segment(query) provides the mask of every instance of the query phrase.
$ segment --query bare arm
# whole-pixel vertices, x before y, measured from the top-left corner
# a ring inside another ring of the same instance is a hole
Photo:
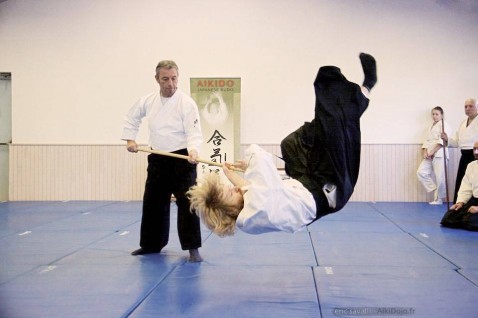
[[[234,168],[236,168],[240,169],[244,171],[248,168],[248,165],[246,161],[244,160],[237,160],[233,165]]]
[[[233,167],[233,165],[229,163],[224,163],[223,166],[223,171],[225,175],[234,186],[238,187],[242,187],[246,185],[250,184],[247,180],[243,178],[240,175],[229,169]]]

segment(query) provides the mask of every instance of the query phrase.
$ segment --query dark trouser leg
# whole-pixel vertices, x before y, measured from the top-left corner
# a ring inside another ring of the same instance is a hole
[[[469,201],[460,209],[456,211],[451,209],[446,212],[441,221],[441,225],[451,228],[457,228],[466,229],[474,231],[478,231],[478,220],[474,219],[476,214],[472,214],[467,211],[473,206],[478,205],[478,198],[471,197]]]
[[[283,139],[280,145],[281,149],[282,156],[285,163],[285,171],[291,178],[298,179],[306,174],[307,168],[307,151],[301,142],[300,137],[303,131],[303,125],[300,128],[293,132]]]
[[[170,215],[170,205],[171,191],[167,182],[164,177],[164,171],[168,168],[159,163],[155,163],[151,154],[148,158],[148,175],[145,187],[145,191],[143,201],[143,210],[141,226],[141,230],[140,247],[147,249],[160,249],[168,244],[169,237]]]
[[[179,195],[179,197],[175,194],[176,198],[176,202],[178,206],[178,221],[177,225],[178,229],[179,237],[182,249],[185,250],[197,249],[201,247],[201,240],[200,223],[199,219],[196,214],[190,212],[189,208],[190,206],[189,201],[186,196]]]
[[[196,165],[191,164],[186,160],[175,159],[174,166],[174,173],[176,176],[173,193],[176,198],[176,202],[178,209],[177,224],[179,239],[183,250],[197,249],[201,247],[201,242],[200,221],[198,216],[190,211],[190,202],[186,195],[188,189],[196,183],[197,174],[196,169]],[[177,152],[181,154],[188,154],[186,153]]]
[[[454,195],[453,202],[456,203],[457,197],[461,183],[466,171],[467,165],[474,160],[473,150],[462,150],[458,168],[455,186],[455,190]]]
[[[313,144],[314,134],[307,130],[313,129],[310,123],[305,124],[282,140],[281,145],[282,156],[285,162],[286,172],[290,177],[299,181],[309,190],[313,196],[316,203],[316,220],[325,215],[331,212],[327,199],[322,189],[321,179],[325,172],[319,177],[315,176],[320,173],[319,169],[323,169],[327,170],[327,165],[319,162],[318,151],[319,150],[305,144]]]
[[[478,198],[474,197],[472,197],[467,203],[464,207],[465,209],[466,207],[467,214],[463,219],[464,228],[468,230],[478,232],[478,213],[474,213],[468,212],[471,207],[473,206],[477,206],[478,204]]]

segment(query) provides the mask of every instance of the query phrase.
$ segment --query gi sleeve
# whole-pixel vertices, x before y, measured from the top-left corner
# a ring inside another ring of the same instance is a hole
[[[252,234],[258,234],[273,231],[279,231],[280,229],[273,225],[271,221],[271,213],[278,212],[274,208],[280,198],[276,197],[277,188],[281,187],[282,182],[270,154],[257,145],[253,144],[247,148],[244,159],[250,163],[243,178],[251,183],[244,188],[248,190],[244,195],[244,206],[237,219],[236,226],[244,232]]]
[[[245,159],[248,164],[248,168],[245,174],[245,179],[251,178],[257,183],[267,186],[271,184],[281,184],[281,178],[273,161],[272,155],[260,147],[256,144],[251,144],[246,150],[245,155]]]
[[[191,99],[183,105],[182,110],[183,122],[184,128],[187,138],[187,150],[189,151],[194,149],[199,152],[201,148],[203,141],[203,135],[202,133],[198,108],[194,100]]]
[[[472,166],[473,162],[470,164],[468,164],[466,171],[461,183],[457,197],[457,198],[456,202],[461,202],[466,203],[469,201],[473,194],[473,190],[472,183],[470,179],[472,175]]]
[[[124,120],[123,132],[121,140],[135,140],[141,124],[143,119],[146,115],[145,99],[141,98],[131,107],[126,116]]]
[[[462,127],[464,124],[466,128],[466,121],[467,120],[463,121],[458,129],[455,133],[453,137],[448,139],[448,145],[451,147],[458,147],[459,143],[459,133],[462,128]]]
[[[441,130],[442,131],[443,131],[443,127],[444,125],[444,131],[449,137],[452,133],[451,128],[451,126],[446,122],[445,121],[443,125],[440,122]],[[440,135],[439,141],[438,143],[443,146],[443,140]],[[457,138],[456,136],[453,138]]]

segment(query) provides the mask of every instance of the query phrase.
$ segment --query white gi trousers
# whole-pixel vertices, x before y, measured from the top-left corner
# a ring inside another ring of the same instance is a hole
[[[445,173],[444,168],[444,161],[443,157],[435,157],[431,160],[427,159],[423,159],[417,171],[417,175],[418,179],[421,183],[427,192],[435,191],[434,200],[441,200],[446,197]]]

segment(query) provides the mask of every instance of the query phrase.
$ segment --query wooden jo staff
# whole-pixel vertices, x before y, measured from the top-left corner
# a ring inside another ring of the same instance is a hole
[[[148,148],[142,147],[138,147],[138,151],[155,154],[172,157],[182,159],[188,160],[189,158],[188,156],[172,153],[159,150],[153,150]],[[222,165],[223,164],[219,163],[198,158],[195,161],[209,165],[215,166],[222,167]],[[244,172],[244,170],[236,168],[232,168],[230,169],[239,172]]]
[[[443,140],[443,148],[444,166],[444,172],[445,180],[446,192],[447,210],[447,211],[450,210],[449,196],[448,187],[447,168],[447,162],[446,149],[447,141]],[[445,132],[444,121],[443,117],[442,120],[442,132]]]

